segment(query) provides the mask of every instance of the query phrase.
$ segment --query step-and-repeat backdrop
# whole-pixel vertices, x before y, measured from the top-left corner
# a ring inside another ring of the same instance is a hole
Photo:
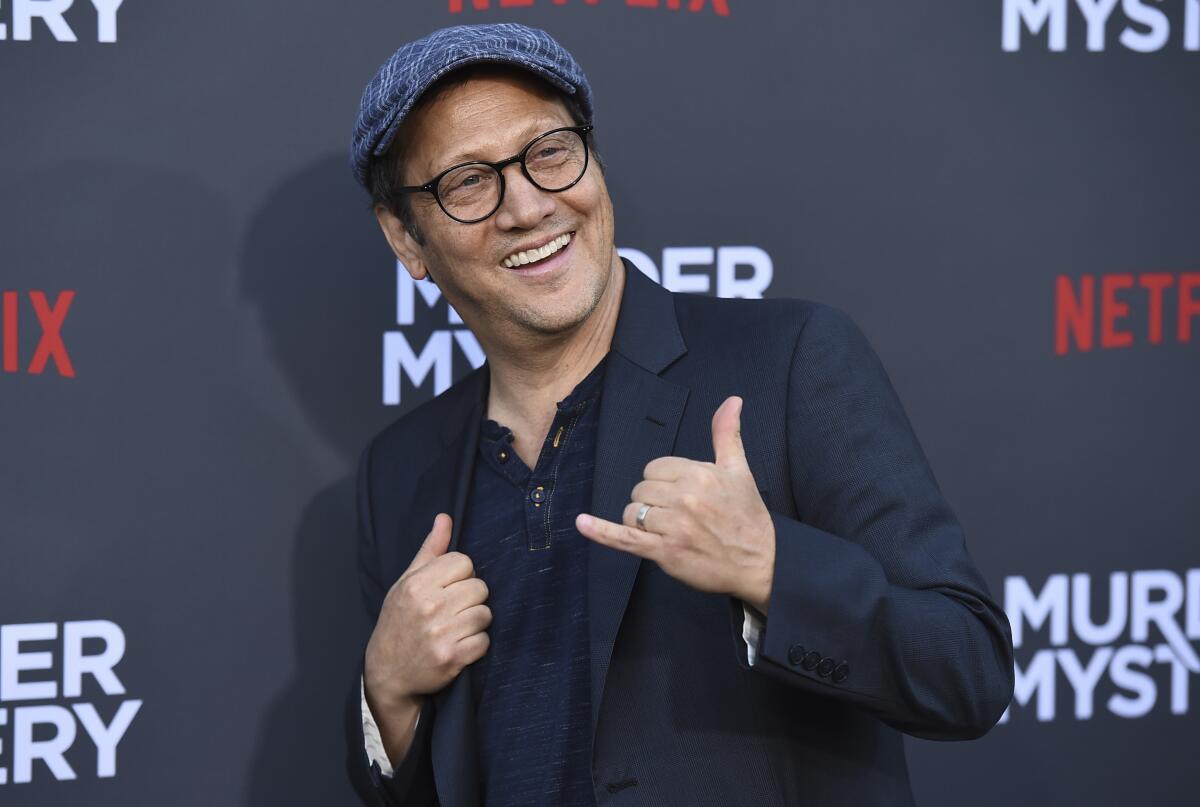
[[[478,344],[430,284],[413,284],[394,261],[349,170],[347,147],[361,89],[397,45],[446,24],[510,20],[547,28],[580,58],[596,90],[596,140],[606,159],[622,253],[669,288],[704,295],[814,298],[848,310],[881,353],[978,562],[1013,623],[1016,696],[1001,725],[976,743],[909,743],[916,796],[925,805],[1193,803],[1200,689],[1200,237],[1200,0],[920,0],[858,3],[746,0],[0,0],[0,803],[7,805],[348,805],[341,704],[367,633],[354,570],[353,466],[364,443],[378,429],[484,360]]]

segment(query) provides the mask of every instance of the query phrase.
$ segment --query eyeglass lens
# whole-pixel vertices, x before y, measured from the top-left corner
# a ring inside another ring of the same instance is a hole
[[[533,142],[525,154],[525,168],[532,182],[544,191],[560,191],[578,181],[586,168],[586,146],[582,136],[575,131],[558,131],[545,134]],[[478,219],[489,215],[500,205],[501,189],[501,178],[495,169],[485,163],[472,163],[460,167],[445,175],[437,185],[437,194],[445,211],[455,218],[462,220]]]

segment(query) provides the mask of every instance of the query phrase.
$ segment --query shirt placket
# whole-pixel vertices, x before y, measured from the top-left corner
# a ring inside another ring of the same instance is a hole
[[[559,481],[559,471],[575,425],[586,406],[587,400],[570,409],[559,411],[552,425],[553,436],[546,445],[528,485],[526,500],[526,523],[529,551],[539,551],[551,548],[553,530],[552,515],[553,495]]]

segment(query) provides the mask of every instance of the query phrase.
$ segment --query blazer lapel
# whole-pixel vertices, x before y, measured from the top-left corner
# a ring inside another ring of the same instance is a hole
[[[603,384],[598,431],[592,503],[592,513],[604,519],[619,523],[633,487],[641,480],[645,465],[653,459],[671,454],[689,390],[659,377],[659,373],[686,351],[675,316],[671,293],[654,283],[626,261],[622,303]],[[588,585],[592,719],[594,733],[614,643],[641,561],[639,557],[590,542]]]
[[[447,412],[443,423],[441,439],[442,449],[439,455],[417,480],[414,500],[437,512],[447,512],[453,518],[450,550],[456,549],[460,536],[479,437],[479,426],[483,414],[489,371],[486,363],[460,382],[469,386],[451,411]]]
[[[480,426],[488,383],[488,368],[486,364],[462,381],[470,387],[463,394],[464,403],[447,413],[443,435],[444,450],[417,483],[417,501],[435,504],[436,512],[448,512],[453,518],[450,551],[455,550],[459,543],[478,445]],[[440,802],[444,807],[475,807],[482,803],[479,785],[481,774],[478,758],[477,730],[469,673],[458,676],[453,682],[433,696],[434,720],[431,737],[431,761]]]

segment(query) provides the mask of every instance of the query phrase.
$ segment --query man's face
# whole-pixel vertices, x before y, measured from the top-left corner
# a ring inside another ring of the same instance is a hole
[[[459,223],[443,213],[430,193],[411,195],[415,224],[425,243],[417,244],[394,215],[382,208],[375,211],[390,243],[411,274],[419,280],[428,273],[467,324],[485,341],[565,333],[587,319],[607,290],[616,264],[612,207],[604,179],[593,158],[584,175],[572,188],[552,194],[532,185],[515,162],[504,169],[506,191],[499,209],[489,218],[473,224]],[[518,71],[490,70],[472,73],[469,78],[440,92],[403,123],[402,183],[419,186],[452,165],[471,160],[498,161],[518,153],[530,140],[551,129],[575,125],[564,104],[543,81]],[[549,258],[526,265],[506,268],[504,261],[516,253],[536,248],[569,234],[570,243]]]

